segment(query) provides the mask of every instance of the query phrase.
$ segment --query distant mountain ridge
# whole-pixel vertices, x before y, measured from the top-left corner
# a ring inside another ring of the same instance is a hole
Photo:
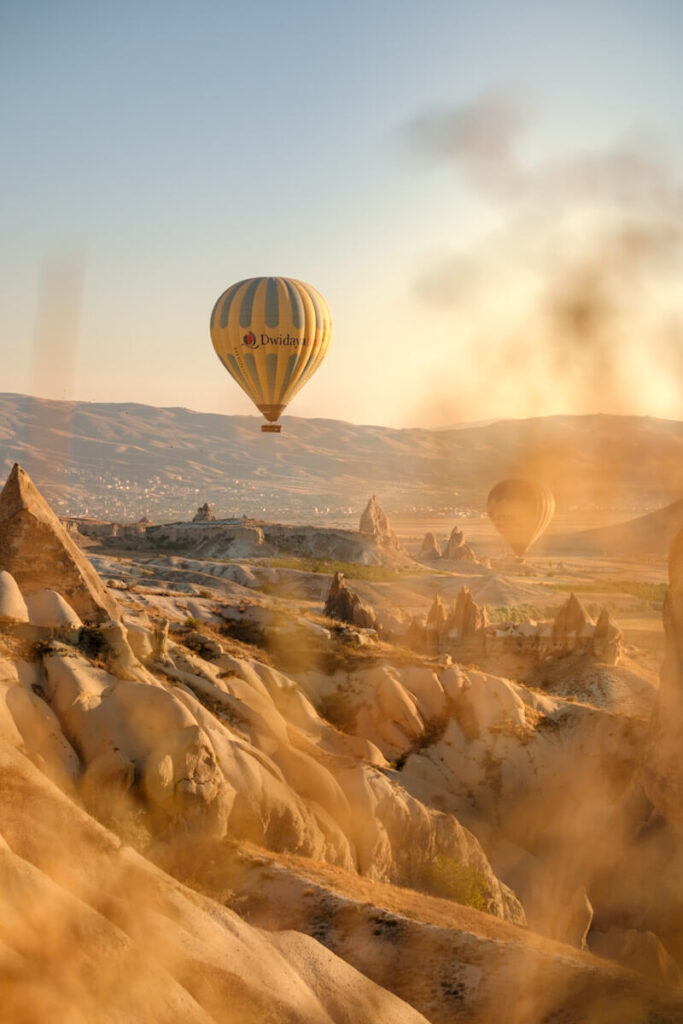
[[[490,486],[506,476],[529,476],[542,479],[554,490],[559,510],[596,507],[619,510],[621,517],[668,504],[683,496],[683,422],[611,415],[563,416],[522,420],[497,420],[484,425],[438,430],[358,425],[336,420],[284,417],[281,436],[261,435],[258,417],[220,415],[126,403],[61,402],[0,393],[0,461],[4,477],[18,460],[61,514],[89,514],[110,519],[135,519],[144,514],[157,521],[189,517],[199,504],[209,500],[220,516],[246,515],[293,522],[314,517],[315,509],[350,510],[355,519],[372,492],[389,513],[468,508],[482,510]]]

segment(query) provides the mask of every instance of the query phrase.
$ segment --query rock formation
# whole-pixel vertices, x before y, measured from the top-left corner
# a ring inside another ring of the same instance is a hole
[[[3,743],[0,757],[3,785],[0,789],[0,867],[3,883],[0,893],[0,931],[2,938],[2,1021],[61,1021],[182,1022],[186,1024],[233,1024],[237,1022],[286,1021],[290,1024],[377,1024],[379,1013],[393,1024],[426,1024],[425,1016],[360,973],[313,939],[296,931],[274,934],[253,927],[220,902],[184,887],[102,825],[61,792],[19,751]],[[126,776],[113,751],[100,773],[102,778],[125,782]],[[98,794],[94,776],[90,788]]]
[[[593,653],[596,659],[611,665],[617,664],[621,654],[621,644],[622,636],[621,631],[611,618],[607,607],[603,607],[597,619],[593,636]]]
[[[167,662],[169,659],[168,651],[169,621],[166,619],[161,619],[155,625],[150,642],[151,650],[151,657],[160,662]]]
[[[481,608],[474,600],[467,586],[463,586],[458,594],[455,605],[447,620],[446,627],[449,634],[459,639],[473,636],[488,625],[488,619],[486,608]]]
[[[28,623],[28,610],[20,590],[14,578],[9,572],[2,570],[0,574],[0,622],[11,623]]]
[[[456,525],[452,531],[445,550],[443,553],[443,558],[451,561],[460,561],[473,563],[477,564],[479,560],[471,547],[465,542],[463,533]]]
[[[422,652],[426,650],[427,642],[427,630],[425,616],[412,616],[403,633],[402,642],[408,649],[418,652]]]
[[[15,464],[0,495],[0,568],[13,575],[24,597],[43,590],[53,590],[62,595],[84,622],[99,622],[120,617],[120,611],[115,600],[103,585],[93,568],[75,544],[25,472]]]
[[[346,585],[343,572],[336,572],[333,577],[324,607],[324,615],[330,618],[357,626],[361,628],[376,628],[377,622],[376,616],[373,608],[363,602],[359,596]]]
[[[592,621],[575,594],[571,593],[567,601],[563,604],[554,618],[553,627],[553,637],[558,638],[564,638],[574,635],[578,637],[584,634],[588,625],[593,626]]]
[[[99,1020],[102,1004],[120,1020],[285,1021],[295,1024],[424,1024],[424,1019],[340,963],[336,951],[387,988],[398,985],[433,1024],[454,1020],[498,1020],[501,1006],[514,1006],[516,1022],[683,1019],[679,1005],[668,1011],[657,992],[623,1008],[647,983],[617,967],[548,943],[515,922],[583,949],[588,929],[588,945],[671,987],[680,981],[667,952],[681,915],[675,902],[667,936],[652,918],[653,893],[669,913],[681,873],[673,868],[667,886],[656,871],[644,871],[644,898],[621,886],[636,910],[610,915],[604,895],[612,865],[626,859],[614,813],[640,762],[647,731],[644,714],[625,702],[619,709],[563,696],[470,667],[488,642],[510,652],[582,650],[610,659],[618,646],[618,629],[605,609],[594,627],[573,596],[559,612],[555,638],[552,621],[486,626],[486,612],[463,587],[449,616],[439,593],[414,630],[429,659],[374,643],[352,651],[347,637],[367,642],[375,615],[336,573],[324,610],[357,628],[324,628],[310,612],[322,600],[320,575],[299,573],[287,598],[257,584],[279,580],[276,569],[157,555],[140,564],[103,555],[94,559],[105,577],[136,582],[120,597],[124,617],[78,628],[60,581],[27,592],[0,566],[0,871],[0,946],[7,1020]],[[669,677],[650,750],[650,792],[672,821],[681,816],[683,782],[667,791],[659,774],[679,772],[683,690],[683,557],[667,603]],[[283,662],[298,647],[308,654],[317,642],[325,655],[290,672]],[[619,672],[588,664],[601,698]],[[257,933],[224,905],[227,892],[249,921],[288,932]],[[48,605],[42,625],[17,624],[42,604]],[[189,534],[220,534],[225,524],[205,528],[182,524]],[[457,665],[442,657],[450,624]],[[560,657],[571,675],[589,659]],[[93,997],[83,1009],[69,1000],[84,989]],[[496,671],[516,672],[517,657],[502,659]],[[21,546],[15,560],[31,565],[33,548]],[[292,544],[311,542],[302,528],[289,534]],[[376,550],[375,540],[353,534],[357,545]],[[402,633],[407,619],[389,615],[392,629]],[[432,585],[417,572],[420,600]],[[652,831],[669,829],[654,813]],[[398,597],[405,618],[416,608]],[[394,594],[411,593],[400,578]],[[666,854],[677,841],[668,830]],[[452,574],[441,587],[460,586]],[[138,845],[158,866],[133,851]],[[396,963],[419,965],[399,972]]]
[[[442,602],[439,594],[437,592],[427,617],[427,628],[434,630],[440,634],[446,624],[447,618],[447,613]]]
[[[441,549],[433,533],[427,532],[424,537],[422,544],[417,557],[418,561],[433,561],[441,558]]]
[[[46,589],[26,596],[26,604],[31,625],[57,630],[62,629],[78,629],[82,626],[82,622],[74,610],[60,594],[53,590]]]
[[[372,495],[361,516],[359,527],[359,533],[373,538],[378,544],[399,549],[401,546],[390,525],[386,515],[377,501],[376,496]]]
[[[198,507],[197,511],[192,520],[192,522],[197,523],[211,522],[216,521],[216,517],[209,503],[204,503],[202,506]]]

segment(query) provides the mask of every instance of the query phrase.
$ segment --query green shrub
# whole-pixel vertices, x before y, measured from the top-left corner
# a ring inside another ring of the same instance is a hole
[[[559,591],[572,592],[576,594],[587,594],[604,595],[608,594],[633,596],[650,605],[653,610],[661,610],[667,588],[667,584],[663,582],[656,583],[647,581],[612,579],[607,578],[584,582],[580,581],[560,584],[545,584],[551,589]]]
[[[544,620],[553,617],[557,610],[554,606],[544,606],[528,603],[524,603],[517,605],[487,606],[489,621],[494,624],[504,624],[508,623],[519,624],[527,619]]]
[[[174,540],[166,535],[161,535],[163,536],[151,538],[153,543],[153,547],[161,549],[167,552],[179,552],[187,550],[189,546],[187,541],[179,539]]]
[[[347,578],[368,580],[375,582],[390,582],[399,578],[432,575],[445,575],[437,570],[421,566],[400,567],[396,568],[380,565],[368,565],[311,557],[284,556],[247,560],[250,564],[267,566],[272,568],[293,569],[305,572],[332,575],[336,572],[342,572]]]
[[[487,887],[487,879],[483,873],[445,854],[439,854],[423,868],[422,885],[425,890],[436,896],[454,901],[481,911],[486,911],[487,907],[486,895]]]

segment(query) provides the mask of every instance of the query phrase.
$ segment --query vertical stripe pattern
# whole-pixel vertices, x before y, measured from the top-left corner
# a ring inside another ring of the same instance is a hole
[[[555,510],[555,501],[551,491],[539,483],[523,479],[507,479],[494,486],[487,497],[487,512],[493,524],[520,559],[528,549],[543,533],[553,518]]]
[[[328,351],[332,335],[332,321],[326,302],[315,288],[299,280],[274,277],[263,277],[240,281],[228,288],[217,300],[211,316],[210,329],[213,345],[223,365],[254,403],[273,421],[318,369]]]

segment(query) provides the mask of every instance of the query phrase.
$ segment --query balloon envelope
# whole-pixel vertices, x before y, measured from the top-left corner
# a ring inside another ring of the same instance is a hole
[[[509,479],[496,484],[488,495],[487,504],[487,513],[498,531],[508,543],[516,555],[521,558],[529,548],[546,529],[553,517],[555,509],[554,497],[548,489],[539,484],[524,479]]]
[[[222,364],[268,420],[274,424],[288,403],[319,367],[328,350],[332,335],[332,323],[328,305],[316,289],[301,281],[279,277],[260,277],[244,280],[232,285],[220,296],[213,309],[210,327],[212,342]]]

